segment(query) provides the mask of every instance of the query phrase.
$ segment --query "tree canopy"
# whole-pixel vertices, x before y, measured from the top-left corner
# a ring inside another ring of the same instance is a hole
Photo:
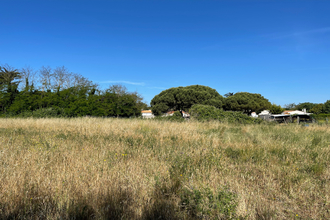
[[[296,105],[295,109],[299,110],[306,109],[307,112],[311,112],[309,111],[317,105],[316,103],[304,102],[305,103],[300,103],[297,105]]]
[[[29,67],[23,68],[21,71],[8,66],[0,66],[0,115],[13,116],[26,116],[43,115],[51,114],[52,117],[57,114],[62,117],[72,117],[89,115],[94,116],[121,117],[140,116],[141,110],[148,106],[142,101],[142,97],[137,92],[128,92],[124,86],[120,85],[113,85],[104,90],[98,89],[97,85],[91,81],[80,75],[69,72],[64,66],[53,69],[49,67],[42,67],[38,72]],[[19,86],[21,78],[25,81],[25,85]],[[36,78],[40,79],[37,82]]]
[[[323,113],[329,114],[330,112],[330,100],[328,100],[324,103],[323,108]]]
[[[271,103],[265,98],[259,94],[250,93],[246,92],[240,92],[226,98],[225,103],[225,107],[224,107],[226,110],[239,111],[250,114],[252,112],[260,112],[261,110],[268,109],[271,107]]]
[[[318,114],[322,113],[324,104],[320,103],[322,104],[318,104],[316,105],[311,109],[310,110],[311,113]]]
[[[197,85],[191,85],[191,86],[171,88],[163,91],[157,95],[151,100],[151,104],[152,110],[155,115],[159,115],[168,111],[169,110],[181,110],[188,111],[192,105],[197,104],[201,104],[213,106],[217,108],[222,108],[224,99],[216,90],[211,88],[207,86]]]
[[[270,108],[270,112],[273,114],[280,114],[286,109],[283,109],[280,105],[272,104]]]

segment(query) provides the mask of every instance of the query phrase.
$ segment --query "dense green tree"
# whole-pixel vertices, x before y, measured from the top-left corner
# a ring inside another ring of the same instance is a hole
[[[246,92],[240,92],[233,95],[234,96],[229,96],[225,101],[225,108],[226,110],[237,111],[242,111],[242,112],[250,114],[252,112],[259,112],[262,110],[266,109],[270,109],[271,105],[271,103],[265,98],[259,94],[250,93]]]
[[[3,66],[0,66],[0,107],[3,112],[6,112],[7,110],[13,102],[18,93],[18,85],[20,81],[19,81],[21,77],[20,72],[16,69],[7,65]]]
[[[154,97],[151,101],[151,106],[152,110],[155,115],[159,115],[169,110],[181,110],[188,111],[192,105],[197,104],[202,104],[209,105],[213,106],[217,108],[222,108],[224,99],[216,90],[206,86],[196,85],[191,85],[193,86],[179,87],[171,88],[163,91],[159,94]]]
[[[269,109],[272,114],[280,114],[286,109],[283,109],[280,105],[272,104],[270,108],[271,109]]]
[[[317,105],[317,103],[303,102],[305,103],[300,103],[297,105],[296,105],[295,109],[299,110],[306,109],[308,113],[309,112],[310,112],[311,109]]]
[[[2,89],[5,88],[5,89],[8,88],[8,85],[16,85],[16,89],[20,81],[18,80],[21,79],[21,73],[16,69],[7,65],[5,66],[0,66],[0,85]]]
[[[68,117],[72,117],[90,115],[95,116],[118,117],[125,117],[138,116],[141,114],[141,110],[147,107],[142,98],[137,92],[128,92],[125,86],[119,85],[110,86],[108,90],[100,90],[97,85],[80,75],[69,72],[65,67],[58,67],[53,70],[49,67],[42,67],[39,72],[39,77],[36,76],[37,72],[29,67],[23,68],[21,73],[17,70],[7,65],[8,66],[0,67],[0,114],[4,114],[8,116],[23,115],[27,117],[32,116],[45,116],[49,115],[51,117],[58,114]],[[24,80],[24,84],[19,87],[20,91],[17,89],[21,78]],[[40,78],[39,85],[35,86],[36,78]]]
[[[322,113],[324,104],[320,103],[322,104],[319,104],[315,105],[312,109],[311,108],[309,112],[316,114],[318,114]]]
[[[191,118],[194,120],[205,121],[216,120],[224,122],[239,123],[245,124],[256,123],[262,123],[263,121],[262,119],[250,117],[245,114],[241,112],[223,111],[222,109],[218,109],[213,106],[203,105],[196,104],[198,105],[193,105],[190,110]]]
[[[328,100],[324,103],[322,113],[330,114],[330,100]]]
[[[294,103],[290,103],[285,105],[284,104],[284,108],[287,110],[292,110],[296,109],[296,106],[298,106]]]

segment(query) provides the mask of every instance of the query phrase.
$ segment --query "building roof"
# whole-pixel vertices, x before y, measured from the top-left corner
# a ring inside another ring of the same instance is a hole
[[[174,114],[175,111],[169,111],[165,114]]]
[[[268,110],[264,110],[258,115],[270,115],[270,111]]]
[[[152,110],[142,110],[141,113],[152,113]]]
[[[311,113],[306,113],[306,112],[298,110],[287,110],[281,113],[284,115],[291,115],[296,114],[300,115],[299,114],[303,115],[306,114],[304,115],[308,114],[307,115]]]

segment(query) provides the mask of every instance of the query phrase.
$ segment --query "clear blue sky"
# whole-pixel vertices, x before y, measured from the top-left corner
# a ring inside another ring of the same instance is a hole
[[[218,1],[198,0],[185,1],[181,0],[118,0],[114,1],[108,0],[43,0],[39,1],[29,0],[2,0],[0,18],[0,64],[6,63],[18,69],[28,65],[38,70],[42,65],[54,67],[63,65],[73,72],[79,73],[104,87],[114,83],[122,83],[131,91],[138,91],[144,98],[147,103],[162,90],[173,87],[199,84],[212,87],[222,94],[241,91],[261,94],[273,103],[281,104],[305,102],[322,103],[330,99],[330,1],[306,1],[302,0],[292,1],[222,0]]]

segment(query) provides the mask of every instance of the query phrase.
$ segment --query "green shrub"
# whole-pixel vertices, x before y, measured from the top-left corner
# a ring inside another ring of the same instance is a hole
[[[172,121],[181,122],[185,120],[182,116],[180,112],[179,111],[175,111],[173,115],[171,116],[157,116],[153,119],[157,120],[168,121]]]
[[[237,123],[244,124],[251,124],[255,123],[259,124],[264,121],[263,120],[258,118],[253,118],[241,112],[223,111],[222,109],[218,109],[212,106],[205,105],[201,105],[197,104],[199,105],[193,105],[190,111],[191,118],[193,118],[199,121],[204,121],[217,120],[223,122]]]
[[[330,121],[330,114],[326,114],[322,113],[323,114],[313,114],[312,117],[317,120],[325,120],[327,117]]]
[[[198,105],[193,105],[190,110],[190,113],[191,117],[196,119],[200,121],[217,120],[219,119],[220,111],[220,110],[213,106],[196,104]]]
[[[48,118],[63,117],[67,117],[67,116],[63,109],[59,108],[42,108],[34,111],[26,111],[21,113],[17,115],[17,117],[21,117],[25,118],[29,117],[38,118]]]
[[[208,219],[209,216],[211,218],[217,216],[221,216],[221,219],[233,219],[238,216],[236,214],[236,209],[238,204],[237,199],[237,195],[229,190],[228,188],[219,189],[218,192],[213,192],[208,188],[206,188],[201,190],[195,189],[192,190],[185,188],[181,191],[181,206],[189,215],[193,217],[204,218]]]

